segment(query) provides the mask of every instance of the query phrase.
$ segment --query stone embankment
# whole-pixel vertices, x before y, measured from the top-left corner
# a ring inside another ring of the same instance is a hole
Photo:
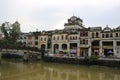
[[[9,59],[13,58],[18,59],[23,59],[23,61],[34,61],[40,59],[41,59],[41,53],[37,51],[27,50],[23,50],[9,49],[2,49],[2,51],[0,51],[2,58],[6,58]],[[1,62],[1,57],[0,60]]]
[[[85,65],[91,66],[92,65],[102,66],[115,67],[120,67],[120,59],[105,58],[101,58],[89,57],[84,58],[82,57],[83,58],[78,57],[80,58],[72,57],[55,57],[45,56],[44,60],[45,62],[49,62],[62,63],[72,64]]]

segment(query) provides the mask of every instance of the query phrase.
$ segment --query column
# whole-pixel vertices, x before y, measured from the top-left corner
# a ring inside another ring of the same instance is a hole
[[[103,56],[104,54],[103,55],[102,44],[102,40],[100,40],[99,45],[99,56]]]
[[[92,43],[90,39],[89,41],[89,47],[88,52],[88,56],[91,56],[91,43]]]
[[[91,47],[90,45],[88,52],[88,56],[91,56]]]
[[[49,50],[46,48],[48,47],[47,43],[45,44],[46,46],[45,50]]]
[[[67,44],[67,49],[69,55],[70,53],[70,46],[68,42]]]
[[[62,44],[58,44],[59,46],[59,51],[62,51]]]
[[[54,53],[54,44],[52,44],[51,52],[52,51],[51,53]]]
[[[116,49],[116,42],[117,41],[113,40],[113,55],[116,56],[117,56]]]
[[[81,44],[77,43],[77,56],[80,56],[80,46],[79,45]]]

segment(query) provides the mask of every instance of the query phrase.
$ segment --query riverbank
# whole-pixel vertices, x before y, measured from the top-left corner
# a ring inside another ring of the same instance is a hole
[[[79,58],[69,57],[71,58],[67,57],[55,57],[45,56],[43,60],[46,62],[52,62],[59,63],[72,64],[85,65],[89,66],[94,65],[101,66],[114,67],[118,67],[119,69],[120,65],[120,59],[116,59],[104,58],[88,57],[84,58]]]

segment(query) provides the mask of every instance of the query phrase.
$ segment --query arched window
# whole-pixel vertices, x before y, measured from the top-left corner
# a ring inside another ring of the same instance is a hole
[[[80,36],[83,36],[83,32],[80,32]]]
[[[110,37],[113,37],[113,35],[114,34],[110,33]]]
[[[46,38],[44,38],[44,41],[46,41]]]
[[[94,38],[94,33],[92,31],[92,38]]]
[[[88,36],[88,32],[87,31],[85,35]]]
[[[85,44],[85,39],[83,39],[83,44]]]
[[[55,36],[54,35],[53,40],[55,40]]]
[[[98,38],[98,34],[100,33],[96,32],[96,38]]]
[[[118,37],[118,33],[116,33],[116,37]]]
[[[75,40],[77,40],[77,36],[75,36]]]
[[[59,36],[57,36],[57,40],[59,40]]]
[[[109,34],[106,34],[106,38],[109,38]]]
[[[106,35],[102,34],[102,38],[105,38],[105,36]]]
[[[41,36],[41,41],[43,41],[43,38]]]
[[[75,40],[74,36],[73,35],[73,40]]]
[[[68,37],[66,34],[66,41]]]
[[[86,40],[86,44],[88,44],[88,40]]]
[[[83,32],[83,36],[85,36],[86,32],[84,30]]]
[[[61,40],[63,40],[63,34],[61,37]]]

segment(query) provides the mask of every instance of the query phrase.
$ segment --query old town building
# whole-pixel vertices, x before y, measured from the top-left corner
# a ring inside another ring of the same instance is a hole
[[[40,49],[50,50],[49,51],[51,52],[49,53],[58,54],[62,53],[70,55],[73,54],[77,56],[89,56],[93,55],[102,56],[109,56],[110,53],[113,56],[120,57],[120,26],[114,29],[112,29],[107,25],[103,30],[102,27],[91,27],[85,28],[87,27],[83,26],[83,20],[75,16],[72,16],[72,17],[68,19],[68,22],[64,24],[64,29],[60,30],[47,31],[37,32],[28,33],[28,41],[26,43],[27,46],[32,47],[36,47]]]

